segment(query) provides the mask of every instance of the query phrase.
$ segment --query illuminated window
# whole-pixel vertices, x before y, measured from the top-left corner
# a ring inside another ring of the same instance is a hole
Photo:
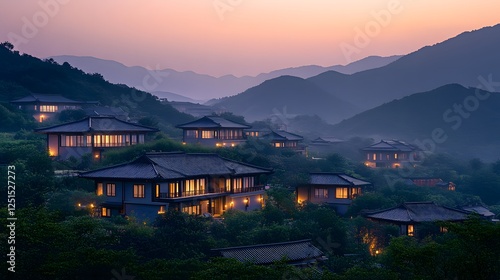
[[[315,188],[315,192],[314,194],[315,198],[328,198],[328,189],[324,188]]]
[[[371,154],[367,153],[367,160],[370,160],[370,155]]]
[[[410,236],[414,236],[414,226],[412,225],[408,225],[407,228],[407,235]]]
[[[158,198],[160,197],[160,186],[161,185],[157,184],[155,186],[155,197]]]
[[[133,189],[133,197],[136,198],[143,198],[145,197],[144,190],[145,189],[144,185],[140,184],[134,184]]]
[[[274,146],[278,148],[284,147],[284,143],[281,142],[277,142],[277,144],[276,142]]]
[[[177,182],[171,182],[173,183],[169,183],[169,197],[172,198],[179,197],[179,183]]]
[[[115,184],[111,183],[107,183],[109,184],[106,184],[106,195],[109,196],[116,196],[116,188]]]
[[[103,183],[97,183],[96,195],[100,196],[103,195]]]
[[[236,178],[234,179],[233,180],[233,191],[234,193],[238,193],[242,191],[242,178]]]
[[[214,131],[209,131],[203,130],[202,133],[202,137],[203,139],[207,139],[214,138]]]
[[[246,177],[244,178],[243,179],[243,190],[249,191],[248,190],[248,189],[254,186],[254,178],[252,177]]]
[[[85,137],[82,135],[63,135],[65,134],[61,135],[61,146],[64,147],[76,147],[87,146],[87,144],[85,142],[86,139],[87,141],[87,137]]]
[[[377,156],[374,152],[373,157],[374,162],[376,159],[377,161]]]
[[[226,192],[230,192],[231,190],[231,179],[226,179],[225,188]]]
[[[336,188],[335,198],[348,198],[348,188],[343,188],[337,187],[339,188]]]
[[[182,208],[182,212],[192,215],[199,215],[200,213],[200,205],[196,205],[192,206],[187,206]]]
[[[355,198],[361,194],[361,188],[352,188],[351,191],[351,197],[354,198]]]
[[[101,216],[104,217],[110,217],[111,215],[111,209],[104,207],[102,207],[101,212]]]
[[[440,226],[440,231],[441,233],[445,233],[448,232],[448,228],[446,227]]]
[[[203,194],[205,193],[205,179],[190,179],[192,180],[187,180],[185,181],[184,196],[189,196]]]
[[[52,105],[40,105],[40,112],[57,112],[58,110],[58,106]]]
[[[398,159],[398,154],[396,152],[394,155],[394,159]]]

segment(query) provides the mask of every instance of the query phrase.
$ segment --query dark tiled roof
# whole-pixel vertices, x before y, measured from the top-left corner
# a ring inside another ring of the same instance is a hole
[[[397,222],[411,223],[412,222],[423,222],[446,221],[459,221],[467,219],[467,212],[460,210],[436,205],[434,202],[407,202],[398,206],[383,210],[365,214],[366,217],[373,219]]]
[[[41,133],[70,133],[99,132],[151,132],[158,131],[157,129],[127,122],[118,119],[114,117],[88,117],[82,120],[71,122],[44,128],[37,129],[36,132]]]
[[[66,103],[70,104],[71,103],[75,104],[90,103],[97,103],[97,101],[78,101],[70,99],[67,98],[60,95],[50,94],[45,94],[33,93],[29,95],[19,99],[11,101],[11,103],[28,103],[37,102],[58,103]]]
[[[464,210],[470,213],[476,213],[485,217],[493,217],[496,215],[487,208],[479,205],[480,206],[468,206],[460,207]]]
[[[364,151],[381,151],[400,152],[410,152],[419,150],[417,147],[407,143],[403,141],[395,140],[382,140],[378,143],[376,143],[372,145],[362,149]]]
[[[90,107],[83,109],[87,116],[126,116],[128,115],[124,110],[119,107],[95,106],[91,107]]]
[[[371,183],[366,181],[361,180],[345,174],[335,173],[310,173],[310,184],[317,185],[327,185],[350,186],[364,186],[371,185]]]
[[[278,243],[236,247],[213,249],[213,251],[217,252],[224,257],[229,258],[233,258],[241,262],[250,262],[256,264],[270,264],[285,258],[290,262],[294,263],[303,262],[310,262],[324,257],[323,251],[311,244],[310,240],[300,240],[298,241]]]
[[[244,129],[252,127],[251,126],[234,122],[221,117],[215,116],[206,116],[202,118],[185,124],[182,124],[175,127],[180,128],[182,129],[185,128],[240,128]]]
[[[281,130],[276,130],[278,131],[272,131],[268,134],[264,135],[263,138],[268,139],[272,141],[299,141],[303,140],[303,137],[299,135]]]
[[[318,137],[311,142],[314,143],[321,143],[319,144],[326,143],[338,143],[343,142],[345,141],[334,137]]]
[[[167,180],[174,179],[190,178],[198,176],[219,175],[219,176],[230,175],[247,175],[271,173],[271,169],[268,169],[226,159],[214,154],[187,154],[179,152],[175,153],[149,153],[129,163],[82,173],[79,176],[89,178],[106,178],[129,179],[154,179],[154,178]]]

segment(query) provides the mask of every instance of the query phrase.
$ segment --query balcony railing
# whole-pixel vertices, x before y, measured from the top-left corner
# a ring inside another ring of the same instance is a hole
[[[223,188],[212,189],[207,191],[208,190],[198,190],[181,192],[171,193],[160,193],[158,198],[163,199],[179,198],[186,197],[190,197],[200,195],[204,195],[222,193],[232,194],[237,193],[244,193],[257,191],[264,190],[264,185],[259,185],[261,186],[256,186],[245,188],[240,189],[236,189],[230,192],[227,191]]]

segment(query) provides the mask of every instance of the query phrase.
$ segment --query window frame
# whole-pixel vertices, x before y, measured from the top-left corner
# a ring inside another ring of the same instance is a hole
[[[107,183],[106,186],[106,196],[111,197],[115,197],[116,195],[116,184],[114,183]]]
[[[143,184],[134,184],[133,187],[133,198],[145,198],[145,185]]]

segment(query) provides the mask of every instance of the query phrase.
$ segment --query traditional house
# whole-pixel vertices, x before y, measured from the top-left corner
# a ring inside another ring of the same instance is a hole
[[[254,264],[263,265],[269,265],[280,261],[286,259],[288,264],[300,267],[307,266],[327,259],[323,252],[312,244],[310,239],[302,240],[268,244],[263,244],[244,246],[212,249],[213,256],[220,256],[226,258],[232,258],[245,263],[249,262]]]
[[[365,165],[371,167],[381,167],[398,168],[405,164],[417,162],[420,161],[418,153],[419,149],[415,146],[409,144],[402,141],[396,140],[381,140],[381,141],[368,147],[361,149],[365,154]]]
[[[296,192],[298,203],[308,202],[322,204],[327,204],[334,207],[338,213],[342,215],[346,213],[353,200],[362,193],[362,189],[371,185],[371,183],[353,177],[342,173],[311,173],[309,183],[304,185],[300,185],[296,188]]]
[[[311,141],[310,146],[309,144],[308,150],[311,154],[320,155],[327,155],[333,153],[340,145],[341,144],[345,142],[344,140],[333,137],[328,137],[322,136],[324,137],[319,137]]]
[[[33,113],[33,117],[39,122],[43,122],[48,120],[56,114],[64,110],[73,109],[81,109],[86,106],[95,105],[99,103],[96,101],[78,101],[66,98],[60,95],[33,93],[29,95],[22,98],[10,101],[10,103],[22,110],[29,111]]]
[[[324,137],[319,137],[311,141],[311,144],[318,145],[325,145],[327,146],[335,144],[344,142],[344,140],[333,137],[326,137],[322,136]]]
[[[183,129],[183,143],[199,144],[211,147],[233,147],[245,142],[246,138],[243,130],[251,127],[251,126],[234,122],[218,116],[206,116],[202,118],[176,127],[182,129]]]
[[[298,153],[306,155],[307,153],[306,146],[299,143],[303,140],[303,137],[299,135],[282,130],[275,130],[277,131],[272,130],[272,131],[262,136],[263,139],[270,141],[272,146],[276,148],[286,148],[294,150]]]
[[[214,216],[218,216],[228,209],[236,209],[247,211],[261,208],[264,202],[265,187],[260,180],[261,175],[272,173],[271,169],[256,166],[223,158],[215,154],[189,154],[178,152],[174,153],[148,153],[131,162],[87,172],[81,173],[80,177],[94,180],[97,195],[106,195],[106,200],[100,207],[99,213],[104,217],[116,215],[133,215],[141,219],[153,220],[157,214],[170,210],[175,210],[197,215],[208,213]]]
[[[393,224],[399,227],[401,235],[416,236],[418,233],[418,225],[425,223],[432,223],[440,221],[448,221],[452,222],[463,221],[467,219],[469,213],[463,210],[456,209],[437,205],[433,202],[406,202],[398,206],[387,209],[364,213],[365,217],[371,220],[380,222]],[[440,228],[441,231],[446,231],[446,228]]]
[[[113,117],[89,117],[76,121],[38,129],[35,132],[47,135],[47,147],[50,156],[58,159],[65,160],[72,156],[76,158],[79,158],[86,154],[91,154],[95,160],[100,160],[104,151],[110,149],[144,143],[147,135],[145,134],[158,131],[157,129],[144,126],[123,121]]]

